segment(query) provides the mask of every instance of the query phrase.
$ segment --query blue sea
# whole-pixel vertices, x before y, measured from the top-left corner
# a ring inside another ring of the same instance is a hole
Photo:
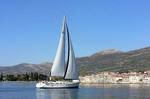
[[[150,99],[150,85],[146,84],[111,84],[87,85],[80,85],[80,88],[76,89],[36,89],[35,86],[36,82],[0,82],[0,99]]]

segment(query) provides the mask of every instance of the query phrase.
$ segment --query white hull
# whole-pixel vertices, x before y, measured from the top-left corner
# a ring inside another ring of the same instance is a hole
[[[51,88],[78,88],[79,86],[79,81],[43,81],[36,84],[37,89],[38,88],[44,88],[42,89],[46,88],[44,89]]]

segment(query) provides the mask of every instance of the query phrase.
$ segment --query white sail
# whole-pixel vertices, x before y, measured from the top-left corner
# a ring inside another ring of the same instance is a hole
[[[68,47],[69,51],[68,63],[66,69],[67,70],[65,75],[65,79],[79,80],[78,79],[78,75],[79,77],[78,70],[78,66],[76,65],[76,61],[74,52],[71,40],[69,34],[68,27],[66,27],[67,33],[68,37],[67,35],[69,41],[68,44],[69,42],[68,46],[69,48]]]
[[[57,76],[64,77],[65,69],[65,39],[66,31],[65,26],[66,22],[65,24],[66,20],[66,18],[64,18],[62,30],[59,43],[57,50],[56,56],[55,57],[54,62],[51,69],[51,76]]]

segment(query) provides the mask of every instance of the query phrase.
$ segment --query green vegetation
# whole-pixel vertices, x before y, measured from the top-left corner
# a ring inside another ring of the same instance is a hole
[[[36,72],[32,72],[30,73],[22,74],[18,74],[14,75],[10,74],[5,75],[1,74],[0,77],[0,81],[35,81],[44,80],[48,79],[48,76],[46,75],[40,74]]]
[[[133,72],[143,72],[149,70],[150,70],[150,47],[146,47],[148,48],[138,49],[140,50],[135,50],[127,52],[118,53],[106,54],[97,53],[89,57],[84,57],[77,60],[78,64],[80,67],[80,75],[85,76],[83,75],[94,74],[100,72],[107,72],[105,71],[112,72],[118,72],[122,73]]]
[[[0,81],[3,81],[3,74],[1,74],[0,77]]]

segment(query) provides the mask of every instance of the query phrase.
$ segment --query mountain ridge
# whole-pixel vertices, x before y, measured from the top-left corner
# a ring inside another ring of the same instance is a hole
[[[98,52],[93,54],[89,56],[77,58],[77,64],[80,68],[80,75],[84,75],[91,74],[104,71],[121,72],[137,71],[141,71],[150,70],[150,47],[146,47],[144,48],[133,50],[127,52],[119,51],[121,50],[111,49],[107,50]],[[0,73],[7,74],[19,74],[32,72],[36,72],[48,75],[50,71],[52,64],[52,63],[33,64],[24,63],[13,66],[4,67],[0,67]]]

